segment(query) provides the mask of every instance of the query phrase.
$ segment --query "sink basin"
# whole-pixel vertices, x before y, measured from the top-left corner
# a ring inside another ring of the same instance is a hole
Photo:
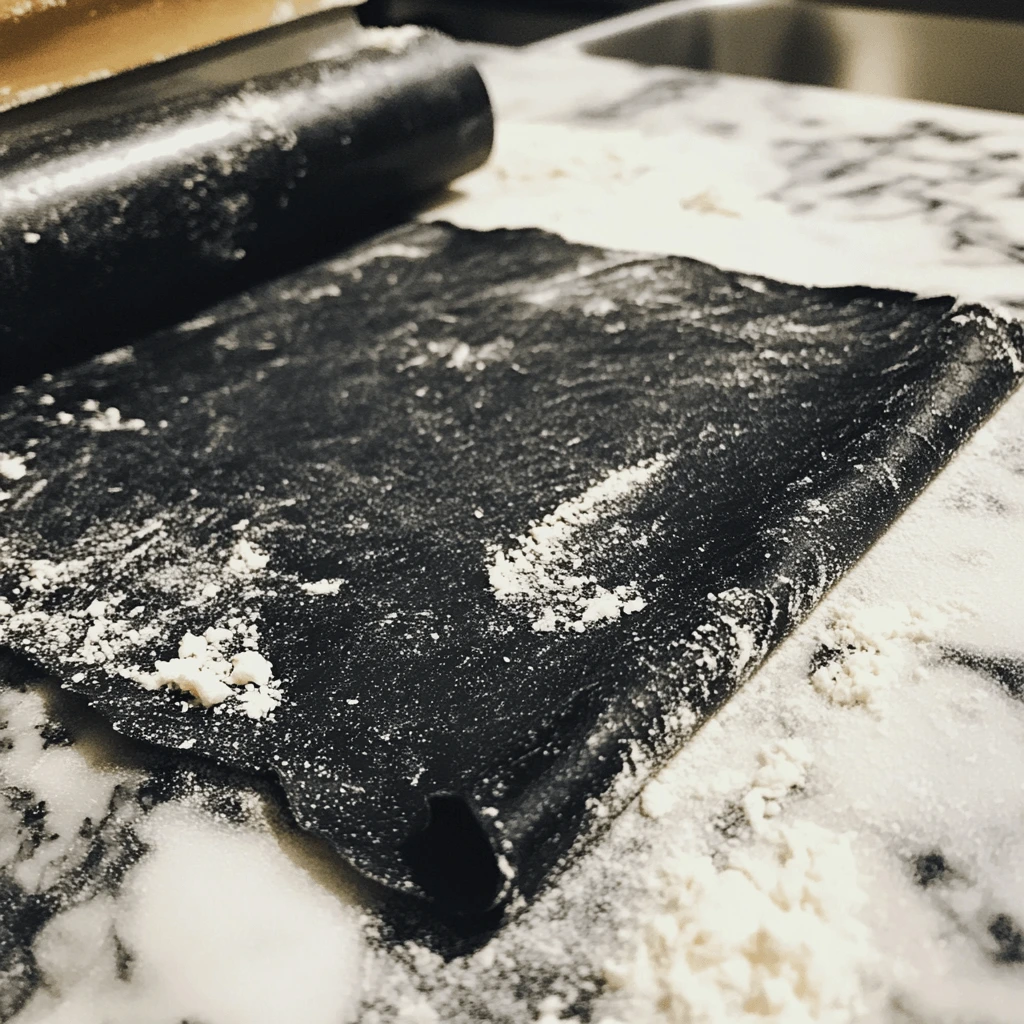
[[[593,55],[627,60],[649,65],[667,65],[732,73],[883,95],[935,101],[1024,114],[1024,25],[1019,23],[836,6],[805,0],[674,0],[563,35],[557,45],[571,44]]]

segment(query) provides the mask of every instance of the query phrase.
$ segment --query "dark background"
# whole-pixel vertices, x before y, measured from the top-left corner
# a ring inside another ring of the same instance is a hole
[[[600,20],[650,5],[642,0],[515,0],[511,3],[500,0],[369,0],[357,10],[364,25],[383,26],[410,23],[430,25],[458,38],[508,45],[523,45]],[[841,5],[977,18],[993,18],[1024,22],[1024,0],[844,0]],[[828,5],[833,0],[813,0]]]

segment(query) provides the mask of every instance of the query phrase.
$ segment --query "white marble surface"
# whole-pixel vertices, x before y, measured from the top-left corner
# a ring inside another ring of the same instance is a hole
[[[654,821],[631,807],[543,898],[477,951],[447,963],[417,944],[381,947],[366,890],[321,844],[290,829],[275,796],[185,761],[164,762],[118,739],[98,718],[52,687],[11,678],[0,699],[0,1020],[220,1024],[295,1021],[533,1021],[549,995],[548,1018],[619,1012],[599,991],[605,961],[628,954],[638,924],[653,907],[649,873],[679,850],[720,852],[749,838],[721,827],[724,810],[750,777],[760,744],[797,735],[813,755],[804,788],[788,797],[782,816],[850,833],[872,954],[860,965],[864,1011],[830,1019],[928,1023],[1024,1021],[1024,704],[1008,690],[1024,688],[1024,394],[1010,400],[745,690],[661,774],[673,810]],[[599,245],[678,253],[805,284],[866,283],[983,300],[1008,312],[1024,310],[1024,119],[665,69],[645,69],[535,49],[532,54],[487,53],[484,69],[501,121],[492,164],[463,180],[431,214],[472,227],[539,225]],[[913,606],[936,613],[929,642],[907,644],[876,709],[832,705],[807,682],[818,635],[843,604],[863,608]],[[953,663],[943,652],[953,648],[1003,659],[978,672]]]

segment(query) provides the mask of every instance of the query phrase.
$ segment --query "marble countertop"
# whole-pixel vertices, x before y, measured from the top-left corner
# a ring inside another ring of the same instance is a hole
[[[292,829],[275,793],[184,759],[167,759],[122,740],[78,701],[12,665],[4,667],[0,709],[0,1021],[221,1023],[601,1020],[605,964],[620,954],[652,908],[651,873],[682,849],[719,854],[741,840],[719,826],[724,804],[750,784],[762,745],[798,737],[810,753],[802,786],[787,795],[782,815],[850,836],[872,956],[854,966],[863,979],[861,1009],[827,1019],[930,1023],[1024,1021],[1024,630],[1024,393],[1007,402],[809,620],[658,778],[669,814],[634,805],[543,897],[478,950],[447,963],[420,943],[380,943],[369,890],[320,843]],[[802,284],[869,284],[982,301],[1012,316],[1024,312],[1024,118],[671,69],[642,68],[543,47],[517,53],[481,48],[481,64],[499,116],[497,147],[490,165],[460,181],[428,215],[471,227],[538,226],[602,246],[681,254]],[[908,611],[928,628],[898,631],[874,702],[830,702],[808,682],[813,651],[840,616],[875,610],[903,622]]]

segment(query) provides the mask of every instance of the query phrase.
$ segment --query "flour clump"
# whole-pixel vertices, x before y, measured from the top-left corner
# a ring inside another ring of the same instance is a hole
[[[337,579],[322,579],[322,580],[311,582],[303,582],[299,584],[300,588],[306,593],[315,596],[330,596],[338,594],[344,581]]]
[[[91,417],[83,421],[84,425],[93,432],[102,433],[120,431],[138,431],[145,428],[145,421],[138,418],[132,418],[124,419],[119,409],[112,406],[101,410],[97,408]]]
[[[24,478],[28,471],[25,458],[16,454],[0,453],[0,476],[8,480],[15,481]]]
[[[911,646],[927,646],[933,643],[938,632],[947,621],[947,614],[936,608],[913,608],[905,604],[867,605],[853,603],[838,610],[832,622],[825,632],[817,661],[810,675],[811,685],[832,703],[843,706],[861,706],[873,711],[880,710],[885,694],[899,679]]]
[[[234,636],[233,630],[210,627],[201,636],[188,632],[179,641],[177,658],[156,662],[155,671],[148,676],[141,677],[139,681],[146,689],[174,688],[191,695],[202,707],[213,707],[233,698],[244,713],[253,718],[265,718],[281,703],[280,686],[273,679],[273,667],[267,659],[254,650],[245,650],[229,658],[223,648]],[[239,692],[238,687],[247,687]]]
[[[245,538],[241,538],[234,544],[227,564],[230,571],[241,576],[249,575],[265,568],[269,561],[269,556],[254,546]]]

